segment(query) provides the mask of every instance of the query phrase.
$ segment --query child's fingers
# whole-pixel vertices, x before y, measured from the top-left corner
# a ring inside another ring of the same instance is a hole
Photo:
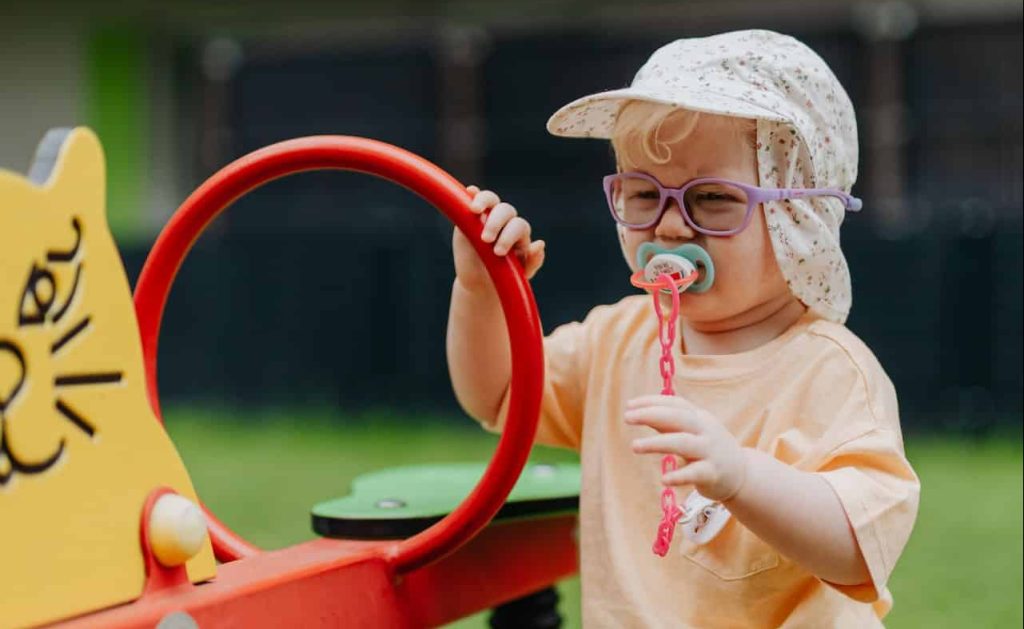
[[[709,485],[714,484],[717,475],[715,471],[715,467],[710,462],[703,460],[699,460],[685,465],[679,469],[665,473],[662,477],[662,483],[667,486],[702,485]]]
[[[481,235],[482,241],[488,243],[496,241],[500,233],[505,229],[508,222],[515,217],[517,213],[514,207],[506,203],[499,203],[488,213]],[[487,193],[486,191],[477,196],[479,197]]]
[[[701,437],[687,433],[668,433],[650,437],[637,439],[632,442],[632,448],[634,452],[639,454],[656,453],[677,455],[686,459],[704,459],[707,451],[707,442]]]
[[[626,403],[626,408],[629,409],[651,406],[667,406],[690,410],[696,408],[691,402],[679,396],[663,395],[645,395],[630,399]]]
[[[496,241],[494,250],[497,255],[504,255],[514,248],[520,250],[524,250],[529,245],[531,232],[531,228],[528,222],[521,217],[515,216],[509,220],[501,231],[499,236]]]
[[[500,199],[497,194],[489,190],[477,192],[470,204],[470,208],[474,213],[479,214],[490,208],[500,204]]]
[[[697,414],[679,409],[665,406],[651,406],[626,410],[624,415],[626,423],[634,425],[644,425],[663,433],[668,432],[680,432],[699,433],[703,432],[703,423]]]
[[[525,255],[524,266],[524,272],[527,279],[532,279],[533,277],[541,267],[544,261],[546,244],[542,239],[529,244]]]
[[[470,185],[465,188],[469,194],[475,198],[480,192],[480,188],[475,185]],[[474,213],[478,213],[480,218],[481,222],[485,222],[486,218],[486,214],[483,214],[482,211],[476,209],[472,204],[472,199],[470,207]]]

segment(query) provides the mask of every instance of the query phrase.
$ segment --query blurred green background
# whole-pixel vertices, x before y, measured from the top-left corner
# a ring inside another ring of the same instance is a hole
[[[207,505],[233,529],[257,544],[271,549],[313,537],[308,514],[314,503],[347,494],[349,481],[361,473],[397,465],[488,460],[498,438],[477,427],[472,420],[376,412],[341,417],[329,411],[257,411],[242,413],[225,409],[179,408],[167,412],[167,425]],[[915,530],[889,584],[896,603],[885,624],[891,627],[1019,627],[1022,617],[1022,445],[1020,433],[974,439],[945,435],[912,434],[905,437],[908,455],[922,481],[921,506]],[[575,578],[560,585],[561,611],[568,627],[579,627],[579,582]],[[533,461],[556,462],[576,459],[572,452],[538,446],[531,457]],[[452,626],[486,627],[486,612]]]
[[[859,118],[860,164],[854,193],[864,199],[865,211],[846,217],[841,234],[853,277],[854,306],[847,325],[870,346],[898,388],[904,427],[981,434],[1020,422],[1024,384],[1024,301],[1022,295],[1024,188],[1022,4],[1018,1],[694,0],[526,0],[502,2],[378,0],[335,3],[259,0],[225,5],[194,0],[9,0],[0,19],[0,167],[24,172],[38,141],[49,127],[84,124],[96,129],[107,153],[109,222],[133,282],[160,228],[191,191],[229,161],[274,142],[314,134],[357,135],[394,143],[438,164],[460,180],[496,190],[531,220],[534,235],[549,243],[544,269],[532,281],[546,331],[632,292],[599,182],[614,166],[607,142],[555,138],[544,127],[556,108],[584,94],[625,86],[654,49],[675,39],[743,28],[769,28],[795,35],[822,56],[849,93]],[[444,333],[452,275],[450,222],[409,192],[365,175],[320,171],[277,180],[240,199],[202,235],[177,277],[164,320],[159,370],[161,395],[168,400],[255,407],[320,404],[358,411],[387,399],[393,410],[456,413],[444,363]]]
[[[380,0],[217,3],[194,0],[7,0],[0,10],[0,167],[24,173],[47,128],[83,124],[96,128],[107,155],[109,221],[133,284],[159,230],[189,193],[229,161],[274,142],[312,134],[360,135],[393,143],[430,159],[464,182],[490,187],[515,204],[549,245],[545,267],[532,283],[546,331],[632,292],[598,184],[614,166],[607,143],[553,139],[543,128],[554,109],[586,93],[625,86],[653,49],[674,39],[745,28],[768,28],[796,35],[824,58],[846,88],[857,110],[861,152],[857,193],[866,207],[843,224],[843,245],[853,274],[854,306],[848,326],[873,349],[898,390],[908,453],[923,481],[922,502],[915,532],[890,584],[897,603],[887,623],[895,627],[1001,627],[1022,625],[1022,422],[1024,418],[1024,245],[1024,104],[1021,0],[736,0],[517,0]],[[462,416],[451,393],[443,353],[451,277],[450,223],[413,195],[377,180],[347,173],[313,173],[276,181],[240,200],[199,239],[175,282],[161,334],[160,387],[169,427],[205,501],[228,523],[259,544],[275,547],[310,537],[309,508],[318,501],[343,495],[356,474],[397,464],[486,460],[496,441]],[[563,585],[565,616],[578,624],[578,581]],[[537,450],[540,460],[563,460],[572,453]]]

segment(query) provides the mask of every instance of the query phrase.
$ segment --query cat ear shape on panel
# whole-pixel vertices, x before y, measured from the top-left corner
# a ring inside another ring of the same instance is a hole
[[[164,485],[195,501],[196,496],[186,469],[147,400],[140,339],[129,285],[105,217],[105,164],[100,142],[89,129],[52,129],[43,139],[27,177],[0,169],[0,521],[0,607],[5,625],[23,626],[51,621],[133,600],[141,594],[145,577],[139,534],[143,503],[150,492]],[[202,551],[186,565],[192,581],[210,579],[216,570],[208,538]]]

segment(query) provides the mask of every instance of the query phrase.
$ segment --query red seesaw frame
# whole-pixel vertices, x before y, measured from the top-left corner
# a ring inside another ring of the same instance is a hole
[[[155,414],[162,422],[156,376],[158,339],[163,312],[172,282],[189,250],[206,226],[225,208],[246,193],[270,181],[294,173],[325,169],[351,170],[374,175],[406,187],[436,207],[470,238],[495,284],[505,315],[512,351],[511,397],[507,424],[490,464],[476,487],[457,509],[431,528],[395,545],[385,556],[396,573],[406,573],[444,557],[469,540],[491,520],[510,493],[526,461],[536,429],[543,382],[542,330],[533,295],[515,256],[498,257],[479,237],[483,225],[469,209],[470,196],[463,185],[432,163],[395,146],[373,140],[344,136],[313,136],[281,142],[250,153],[221,169],[188,197],[160,234],[141,272],[134,297],[142,343],[149,398]],[[214,552],[222,562],[260,554],[260,549],[243,539],[206,510]]]

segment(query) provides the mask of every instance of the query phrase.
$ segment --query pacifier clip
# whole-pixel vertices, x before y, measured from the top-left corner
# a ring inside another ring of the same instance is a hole
[[[704,250],[692,244],[684,245],[700,252],[681,248],[671,251],[663,250],[647,242],[637,253],[640,269],[629,278],[632,284],[651,293],[658,322],[659,341],[661,349],[659,368],[663,383],[661,394],[675,396],[673,380],[675,372],[675,364],[672,352],[676,337],[676,328],[680,306],[680,293],[695,286],[700,276],[696,266],[685,254],[693,255],[705,268],[705,279],[700,282],[699,291],[707,290],[713,280],[713,269],[710,258]],[[677,525],[688,523],[703,510],[703,506],[690,514],[678,504],[674,490],[666,486],[661,492],[661,505],[662,517],[658,526],[652,549],[655,554],[663,557],[668,553]],[[661,471],[663,475],[678,468],[676,456],[666,454],[661,460]],[[660,293],[668,293],[671,297],[671,310],[666,317],[661,304]]]

